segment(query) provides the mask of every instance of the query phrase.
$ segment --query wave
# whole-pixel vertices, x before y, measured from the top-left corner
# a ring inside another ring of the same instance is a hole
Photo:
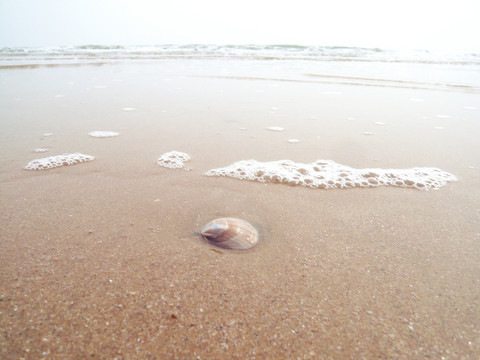
[[[436,64],[469,64],[480,65],[480,53],[456,54],[438,54],[424,50],[411,51],[407,52],[376,48],[347,47],[343,46],[308,46],[291,44],[251,45],[212,45],[200,44],[178,45],[171,44],[143,46],[104,45],[87,44],[76,46],[46,47],[5,47],[0,49],[0,60],[3,66],[6,62],[15,63],[25,61],[50,62],[57,61],[68,61],[87,62],[92,60],[110,61],[136,59],[167,59],[171,58],[220,59],[288,60],[344,61],[397,62],[431,63]]]

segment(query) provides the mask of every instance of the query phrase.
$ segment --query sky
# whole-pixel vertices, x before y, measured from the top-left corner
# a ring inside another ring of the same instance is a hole
[[[20,0],[0,0],[0,47],[49,46],[81,45],[90,44],[110,45],[203,44],[285,44],[368,47],[403,50],[419,49],[447,53],[470,52],[480,53],[480,0],[252,0]]]

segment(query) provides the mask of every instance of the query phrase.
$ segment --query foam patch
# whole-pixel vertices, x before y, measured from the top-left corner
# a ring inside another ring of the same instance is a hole
[[[206,172],[205,176],[226,176],[238,179],[262,182],[270,182],[324,189],[345,188],[362,188],[384,186],[391,186],[415,188],[421,190],[426,190],[440,188],[448,182],[457,180],[455,176],[436,168],[387,169],[373,168],[357,169],[342,165],[330,160],[319,160],[309,164],[299,163],[288,160],[284,160],[268,162],[261,162],[254,160],[243,160],[223,168],[212,169]]]
[[[80,163],[94,160],[95,158],[92,156],[79,153],[73,153],[71,154],[65,154],[47,157],[33,160],[28,163],[25,168],[27,170],[45,170],[63,166],[74,165]]]
[[[44,152],[46,152],[49,150],[46,148],[36,148],[32,151],[38,153]]]
[[[165,153],[157,160],[157,165],[172,169],[183,168],[186,162],[190,160],[190,156],[187,154],[182,152],[176,151],[172,151]]]
[[[90,135],[88,136],[99,138],[103,138],[114,137],[120,135],[118,132],[108,131],[93,131],[87,134]]]

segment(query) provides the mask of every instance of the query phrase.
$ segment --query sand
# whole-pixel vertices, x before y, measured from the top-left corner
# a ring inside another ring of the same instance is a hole
[[[239,77],[253,74],[235,64],[177,60],[155,63],[0,70],[0,128],[1,132],[0,185],[0,358],[227,359],[418,358],[472,359],[480,357],[480,201],[479,94],[473,91],[390,87],[279,80],[255,62],[250,72],[266,73],[266,80]],[[352,167],[408,168],[418,166],[435,166],[458,176],[458,181],[432,191],[386,187],[366,189],[322,190],[202,176],[205,171],[246,159],[265,161],[288,159],[305,163],[327,158]],[[260,245],[246,252],[214,248],[195,235],[207,221],[224,216],[240,217],[253,223],[261,233]],[[95,156],[95,161],[43,171],[22,170],[31,159],[78,151]],[[185,169],[169,169],[155,165],[160,154],[176,150],[192,156]],[[118,137],[100,139],[87,136],[88,132],[100,130],[120,132]],[[211,77],[228,71],[237,77]],[[271,126],[285,128],[282,132],[264,130]],[[49,149],[41,154],[32,152],[38,147]],[[288,144],[290,138],[300,139],[299,144]]]

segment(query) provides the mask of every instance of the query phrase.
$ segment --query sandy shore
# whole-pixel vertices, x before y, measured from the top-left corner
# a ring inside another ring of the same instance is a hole
[[[402,358],[476,359],[480,354],[480,201],[479,94],[471,92],[323,83],[307,77],[285,82],[268,73],[269,80],[211,77],[228,73],[239,77],[253,74],[225,63],[166,61],[159,63],[1,70],[0,247],[0,358],[116,358],[237,359]],[[457,176],[459,181],[430,192],[390,187],[344,190],[320,190],[202,176],[205,171],[244,159],[267,161],[288,159],[304,163],[327,158],[352,167],[408,168],[418,166],[438,167]],[[253,223],[261,232],[261,244],[246,252],[217,250],[194,235],[207,221],[222,216],[241,217]],[[76,151],[95,156],[93,162],[38,172],[21,170],[32,159]],[[158,168],[154,162],[164,151],[179,150],[192,155],[187,171]],[[90,138],[86,133],[96,130],[118,131],[121,136],[105,139]],[[285,127],[281,133],[264,129],[269,126]],[[33,153],[38,146],[49,149],[46,153]],[[300,139],[300,143],[287,143],[290,138]],[[252,64],[252,72],[263,72]]]

